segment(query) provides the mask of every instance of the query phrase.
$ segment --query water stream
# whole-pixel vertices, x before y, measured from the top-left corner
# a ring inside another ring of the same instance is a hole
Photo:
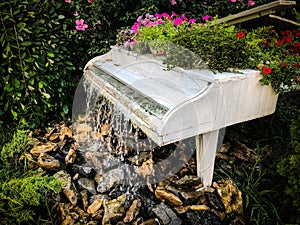
[[[98,153],[103,169],[103,177],[110,174],[113,169],[121,179],[120,183],[124,186],[139,188],[138,187],[156,183],[179,171],[189,161],[195,150],[195,142],[193,138],[163,146],[158,146],[139,129],[129,118],[129,112],[123,110],[112,104],[109,100],[102,96],[102,91],[100,87],[83,78],[83,79],[74,99],[73,108],[73,114],[74,128],[80,124],[86,124],[92,131],[90,137],[85,141],[81,143],[81,147],[82,151],[93,151]]]

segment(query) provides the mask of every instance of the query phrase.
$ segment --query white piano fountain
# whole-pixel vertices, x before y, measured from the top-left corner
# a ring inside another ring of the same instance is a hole
[[[99,87],[103,96],[108,99],[117,107],[129,116],[131,121],[137,125],[147,136],[160,146],[196,136],[197,172],[202,179],[204,186],[210,186],[213,178],[214,163],[217,147],[218,137],[220,129],[230,125],[257,118],[273,113],[276,107],[277,97],[270,86],[262,86],[259,81],[261,77],[259,71],[245,70],[229,73],[213,73],[206,67],[202,65],[202,69],[184,69],[177,67],[169,70],[162,60],[163,56],[145,55],[115,47],[111,51],[103,55],[93,58],[86,66],[84,70],[84,77]]]

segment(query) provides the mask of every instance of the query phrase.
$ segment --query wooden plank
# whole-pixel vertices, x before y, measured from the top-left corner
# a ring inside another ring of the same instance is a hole
[[[300,23],[287,19],[276,15],[271,15],[273,14],[269,15],[270,18],[279,20],[280,21],[291,24],[291,25],[300,26]]]
[[[287,1],[279,0],[273,2],[256,7],[236,14],[225,17],[220,19],[215,22],[217,24],[221,23],[225,23],[229,25],[233,25],[239,23],[240,23],[254,19],[268,15],[272,14],[285,9],[290,8],[296,5],[296,1]]]

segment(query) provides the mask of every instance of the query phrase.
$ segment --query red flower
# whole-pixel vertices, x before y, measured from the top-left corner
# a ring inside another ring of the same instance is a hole
[[[294,47],[300,47],[300,43],[299,42],[295,42],[294,45]]]
[[[291,50],[290,51],[294,53],[298,53],[298,48],[297,47],[293,47],[289,49]]]
[[[238,38],[243,38],[245,35],[245,33],[241,31],[241,33],[240,31],[237,35]]]
[[[295,67],[299,67],[299,64],[297,63],[293,63],[294,68]]]
[[[277,42],[275,44],[278,46],[280,46],[284,44],[285,42],[286,41],[282,39],[282,40],[275,41]]]
[[[267,47],[271,46],[270,45],[270,43],[266,41],[267,42],[263,42],[262,44]]]
[[[270,74],[272,72],[271,68],[267,67],[263,67],[262,69],[262,73],[266,74]]]
[[[285,35],[285,33],[282,29],[280,32],[281,35]]]
[[[296,36],[300,36],[300,32],[296,32],[295,36],[296,34]]]
[[[288,36],[292,36],[292,32],[290,30],[286,30],[286,35]]]
[[[288,65],[282,62],[280,62],[280,63],[282,67],[286,67]]]
[[[288,36],[285,36],[284,38],[287,43],[292,43],[292,38]]]

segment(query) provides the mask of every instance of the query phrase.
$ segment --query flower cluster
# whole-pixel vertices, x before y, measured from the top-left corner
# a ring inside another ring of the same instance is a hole
[[[141,50],[140,53],[148,53],[147,48],[154,54],[164,54],[163,42],[166,41],[187,48],[195,53],[200,55],[212,71],[216,71],[223,72],[230,69],[251,69],[260,70],[262,75],[261,83],[266,85],[271,84],[275,92],[282,92],[295,85],[299,84],[300,59],[299,55],[300,41],[300,31],[292,30],[288,30],[277,32],[270,27],[264,27],[251,30],[253,31],[240,30],[236,27],[232,26],[228,27],[212,23],[213,18],[209,15],[204,15],[201,22],[196,24],[196,19],[192,19],[188,18],[184,15],[179,16],[175,13],[170,14],[166,13],[152,15],[148,14],[139,17],[132,27],[120,33],[119,32],[118,43],[132,50],[135,45],[135,50]]]
[[[275,89],[287,89],[292,86],[299,84],[300,72],[300,59],[299,55],[300,41],[300,31],[294,30],[281,30],[276,32],[277,38],[272,41],[262,43],[264,55],[267,60],[261,61],[262,65],[262,70],[263,78],[266,83],[271,83]]]
[[[250,6],[254,6],[255,4],[255,2],[251,0],[248,0],[248,5]],[[236,3],[236,0],[229,0],[233,3]]]
[[[184,14],[180,16],[173,12],[172,14],[164,13],[161,14],[157,13],[153,15],[151,14],[147,14],[143,17],[144,16],[139,16],[137,20],[130,29],[127,29],[119,34],[118,43],[126,45],[125,47],[129,46],[133,47],[137,41],[162,40],[166,40],[170,41],[179,31],[191,26],[196,23],[196,19],[192,18],[187,18]]]

